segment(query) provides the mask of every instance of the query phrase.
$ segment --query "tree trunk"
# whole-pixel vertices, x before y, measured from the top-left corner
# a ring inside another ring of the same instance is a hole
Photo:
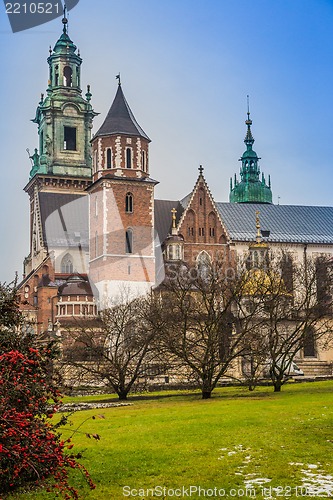
[[[127,400],[127,398],[128,392],[126,391],[119,391],[117,392],[118,396],[118,399],[123,401],[126,400]]]
[[[274,382],[274,392],[281,392],[281,389],[282,383],[279,379],[278,381]]]
[[[202,399],[210,399],[211,397],[211,391],[203,390],[202,391]]]

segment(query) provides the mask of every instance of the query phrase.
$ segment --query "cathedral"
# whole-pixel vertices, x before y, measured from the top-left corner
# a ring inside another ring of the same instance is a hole
[[[193,266],[212,262],[222,255],[244,256],[256,237],[256,213],[260,211],[260,234],[271,248],[285,248],[300,256],[333,255],[333,207],[278,205],[272,203],[271,178],[260,171],[258,154],[253,149],[252,121],[248,110],[246,122],[245,150],[241,157],[240,178],[235,174],[230,180],[229,202],[216,202],[204,176],[204,170],[200,165],[195,185],[184,187],[184,199],[155,200],[154,189],[158,182],[150,170],[149,151],[151,139],[138,123],[125,97],[119,75],[115,97],[101,127],[92,136],[93,120],[96,115],[91,103],[92,96],[89,86],[83,97],[80,80],[82,59],[68,33],[67,18],[63,17],[63,33],[48,54],[49,78],[46,94],[42,94],[33,121],[38,126],[38,146],[32,155],[29,180],[24,189],[30,199],[30,251],[24,262],[24,277],[19,286],[22,310],[33,323],[38,333],[53,332],[77,318],[87,317],[96,318],[100,309],[126,285],[135,293],[141,295],[164,280],[164,262],[184,261]],[[314,345],[301,354],[301,366],[308,375],[332,375],[333,353],[321,351]]]

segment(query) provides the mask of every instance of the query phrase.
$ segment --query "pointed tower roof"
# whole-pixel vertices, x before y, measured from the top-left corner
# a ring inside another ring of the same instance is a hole
[[[270,177],[267,185],[266,183],[264,174],[262,173],[260,180],[260,169],[258,163],[260,159],[257,154],[253,149],[254,140],[251,129],[252,121],[250,118],[249,101],[248,99],[247,121],[246,119],[245,123],[247,126],[247,130],[244,142],[247,148],[240,159],[242,163],[240,174],[240,183],[235,174],[234,186],[231,177],[230,182],[230,193],[229,198],[231,203],[272,203],[272,195]]]
[[[126,135],[142,137],[150,142],[149,138],[137,122],[126,100],[120,83],[119,83],[117,92],[114,100],[103,124],[95,135],[94,137],[110,135]]]

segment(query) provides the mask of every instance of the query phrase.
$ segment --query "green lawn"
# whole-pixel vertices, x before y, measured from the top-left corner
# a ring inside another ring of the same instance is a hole
[[[132,406],[79,412],[72,417],[73,427],[63,431],[64,439],[88,416],[104,414],[105,419],[88,419],[81,428],[84,432],[98,433],[102,440],[96,441],[78,433],[74,437],[76,451],[83,451],[85,457],[82,461],[88,468],[96,485],[96,491],[89,491],[81,477],[75,476],[74,481],[85,499],[162,498],[176,498],[180,491],[170,491],[169,495],[158,495],[162,490],[155,490],[155,494],[136,491],[160,486],[172,489],[195,487],[225,489],[225,498],[250,498],[250,491],[245,493],[246,483],[252,488],[252,498],[274,498],[310,498],[310,491],[300,486],[312,483],[317,498],[325,498],[329,496],[323,488],[328,488],[333,498],[333,382],[287,384],[280,393],[273,393],[270,387],[258,388],[253,394],[243,388],[224,388],[214,391],[212,400],[201,400],[198,393],[183,394],[175,393],[165,398],[151,395],[150,399],[131,398]],[[54,493],[38,492],[11,495],[10,499],[54,499]],[[222,498],[223,490],[219,496],[208,490],[205,497]],[[191,498],[205,498],[202,489],[201,496],[193,490]],[[132,489],[132,496],[123,496],[123,486],[126,494]],[[273,490],[269,496],[269,488],[282,488]],[[265,497],[262,487],[267,488]]]

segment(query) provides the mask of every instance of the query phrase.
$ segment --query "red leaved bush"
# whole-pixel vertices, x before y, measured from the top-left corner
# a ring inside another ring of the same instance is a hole
[[[0,302],[0,494],[8,492],[18,487],[32,482],[38,485],[47,485],[54,488],[67,499],[79,497],[77,491],[69,484],[68,475],[70,469],[79,469],[85,476],[91,488],[95,487],[84,465],[77,462],[76,457],[68,454],[67,449],[73,448],[70,439],[63,442],[57,428],[64,423],[64,418],[57,424],[53,424],[50,419],[57,410],[60,403],[60,393],[52,384],[49,375],[50,362],[55,355],[55,347],[52,342],[42,345],[38,348],[29,346],[34,345],[35,340],[33,332],[29,329],[24,330],[24,320],[20,318],[20,325],[5,325],[1,320],[1,299]],[[0,295],[5,291],[0,286]]]

